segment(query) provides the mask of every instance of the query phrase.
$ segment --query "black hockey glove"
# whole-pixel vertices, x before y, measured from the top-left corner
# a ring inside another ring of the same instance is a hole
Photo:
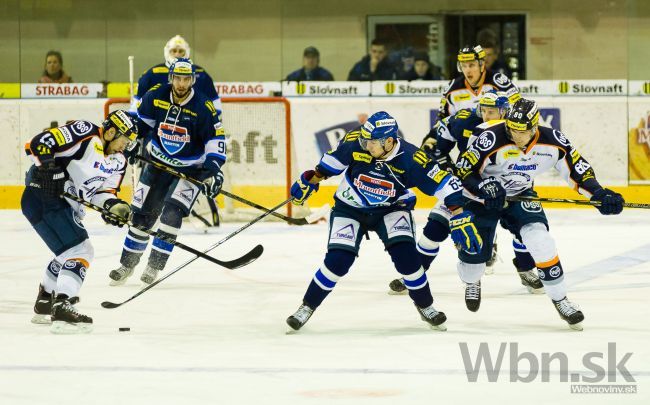
[[[218,173],[209,178],[204,181],[202,187],[201,191],[208,197],[212,199],[216,198],[220,191],[223,185],[224,178],[222,173],[218,171]]]
[[[620,214],[623,209],[624,199],[621,194],[619,194],[609,189],[605,188],[599,190],[592,195],[591,200],[593,202],[601,202],[601,205],[596,207],[602,215],[613,215]]]
[[[104,205],[104,209],[125,221],[129,219],[131,211],[130,205],[126,202],[118,198],[112,198],[105,201]],[[123,222],[116,219],[111,216],[102,213],[102,219],[108,224],[120,227],[120,228],[124,226]]]
[[[493,177],[489,177],[478,184],[479,197],[484,199],[484,204],[487,210],[499,210],[504,209],[506,197],[506,192],[502,185]]]
[[[45,162],[40,166],[38,166],[35,175],[35,182],[41,190],[45,196],[57,198],[64,192],[64,187],[66,180],[66,175],[63,169],[55,165],[54,161]]]
[[[142,139],[139,139],[131,143],[123,153],[127,160],[129,165],[134,165],[140,161],[136,157],[140,152],[142,145]]]

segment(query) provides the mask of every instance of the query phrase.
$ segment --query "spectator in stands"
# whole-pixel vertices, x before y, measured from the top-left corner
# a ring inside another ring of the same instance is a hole
[[[62,56],[60,52],[52,50],[46,53],[45,65],[42,77],[38,81],[38,83],[71,83],[73,82],[72,78],[65,73],[62,68],[63,63]]]
[[[393,80],[395,77],[395,71],[393,67],[388,61],[386,57],[387,53],[386,46],[384,42],[375,38],[371,43],[369,54],[365,56],[357,63],[354,66],[349,73],[348,77],[348,81],[363,81],[386,80]]]
[[[415,53],[414,64],[410,71],[403,74],[399,79],[402,80],[443,80],[440,68],[431,63],[427,54],[423,52]]]
[[[320,56],[318,49],[312,46],[308,46],[303,53],[303,67],[291,73],[286,77],[286,81],[333,81],[334,79],[331,73],[327,70],[319,66]]]
[[[499,72],[506,75],[508,78],[512,79],[512,71],[500,56],[500,51],[499,42],[496,34],[493,30],[486,28],[477,33],[477,42],[484,50],[486,54],[485,59],[486,67],[494,72]]]

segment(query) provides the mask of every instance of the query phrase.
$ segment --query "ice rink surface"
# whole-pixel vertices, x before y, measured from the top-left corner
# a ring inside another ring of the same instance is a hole
[[[448,332],[432,331],[420,320],[408,296],[388,296],[387,285],[398,274],[375,234],[363,242],[360,257],[300,333],[287,336],[285,318],[298,308],[308,283],[324,257],[328,228],[323,224],[299,227],[276,223],[258,223],[210,253],[221,259],[234,258],[261,242],[266,250],[260,259],[245,267],[231,272],[200,259],[125,306],[110,310],[99,307],[103,300],[119,302],[138,292],[144,262],[124,287],[108,287],[108,272],[117,266],[125,230],[108,227],[92,214],[85,220],[96,254],[81,292],[80,311],[94,317],[95,330],[90,335],[51,335],[47,326],[31,324],[32,308],[49,252],[18,211],[0,211],[2,249],[0,273],[0,404],[9,404],[399,404],[579,404],[650,404],[650,211],[628,210],[618,217],[603,217],[595,209],[567,210],[546,210],[569,284],[569,298],[580,305],[586,317],[583,333],[570,330],[545,295],[529,295],[521,285],[511,262],[513,255],[508,234],[499,230],[500,261],[495,267],[495,274],[483,276],[483,299],[480,311],[472,314],[464,307],[463,288],[456,274],[454,248],[446,241],[428,276],[437,308],[448,315]],[[547,383],[540,374],[530,382],[510,382],[510,375],[528,376],[529,362],[510,357],[514,348],[540,360],[544,353],[560,352],[567,356],[569,373],[595,376],[582,362],[586,353],[597,352],[591,361],[612,373],[607,379],[585,385],[622,384],[635,385],[636,394],[571,394],[571,382],[562,382],[559,361],[551,362]],[[494,363],[504,347],[498,380],[490,383],[484,364],[475,383],[469,381],[461,349],[466,347],[473,364],[481,343],[486,343]],[[206,235],[186,223],[180,241],[202,250],[242,224],[226,224]],[[613,365],[632,353],[623,366],[631,372],[634,382],[627,382]],[[177,248],[166,268],[170,270],[191,256]],[[415,216],[421,229],[427,213],[419,210]],[[616,355],[608,350],[608,342],[616,343]],[[119,332],[118,327],[131,327],[131,332]]]

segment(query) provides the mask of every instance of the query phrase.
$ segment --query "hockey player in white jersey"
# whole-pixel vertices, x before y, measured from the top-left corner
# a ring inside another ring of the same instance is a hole
[[[64,191],[97,205],[122,218],[129,218],[130,205],[116,196],[122,181],[127,163],[122,152],[134,142],[137,136],[137,127],[125,111],[119,110],[111,113],[100,127],[86,121],[74,121],[59,127],[49,129],[35,136],[26,146],[26,152],[34,162],[26,174],[26,187],[21,200],[22,213],[55,256],[46,267],[34,308],[33,323],[52,323],[51,332],[56,333],[86,333],[92,331],[92,318],[78,312],[74,306],[79,299],[79,292],[93,258],[93,248],[81,221],[84,215],[84,207],[73,201],[60,197]],[[120,226],[119,222],[103,217],[109,223]]]
[[[472,256],[460,250],[458,269],[461,280],[466,283],[465,299],[467,308],[472,311],[478,311],[481,301],[481,280],[497,223],[501,220],[506,228],[524,243],[534,260],[546,293],[551,299],[561,318],[567,322],[572,329],[582,330],[583,314],[576,305],[568,300],[563,268],[553,239],[549,233],[549,226],[541,204],[534,201],[518,202],[506,201],[506,196],[536,196],[533,186],[535,178],[542,173],[555,168],[570,186],[593,201],[601,202],[597,209],[604,215],[618,214],[622,211],[624,200],[621,195],[600,185],[591,166],[571,144],[564,134],[556,129],[538,126],[539,114],[536,102],[520,98],[506,115],[506,120],[487,124],[476,140],[459,158],[456,164],[457,172],[463,183],[467,200],[464,207],[476,214],[476,225],[484,243],[484,247],[481,253]]]
[[[492,90],[504,93],[511,105],[520,98],[519,90],[504,74],[490,71],[485,64],[485,52],[480,45],[472,47],[468,46],[460,50],[457,57],[457,69],[461,74],[451,80],[441,99],[438,115],[439,120],[452,115],[463,109],[473,109],[477,107],[481,95]]]

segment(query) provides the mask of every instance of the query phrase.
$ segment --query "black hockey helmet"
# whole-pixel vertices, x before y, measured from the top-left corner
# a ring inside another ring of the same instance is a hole
[[[117,110],[110,113],[102,124],[104,131],[106,131],[112,127],[117,130],[117,134],[116,138],[120,136],[125,136],[132,142],[137,139],[138,131],[136,122],[136,118],[132,117],[126,110]]]
[[[539,120],[539,111],[536,103],[537,102],[522,98],[517,101],[514,104],[508,112],[506,116],[506,128],[522,131],[529,130],[537,127]]]
[[[457,57],[457,68],[459,72],[462,72],[460,62],[467,62],[477,60],[480,66],[484,66],[484,60],[486,56],[486,53],[480,45],[472,46],[466,46],[459,50]]]

